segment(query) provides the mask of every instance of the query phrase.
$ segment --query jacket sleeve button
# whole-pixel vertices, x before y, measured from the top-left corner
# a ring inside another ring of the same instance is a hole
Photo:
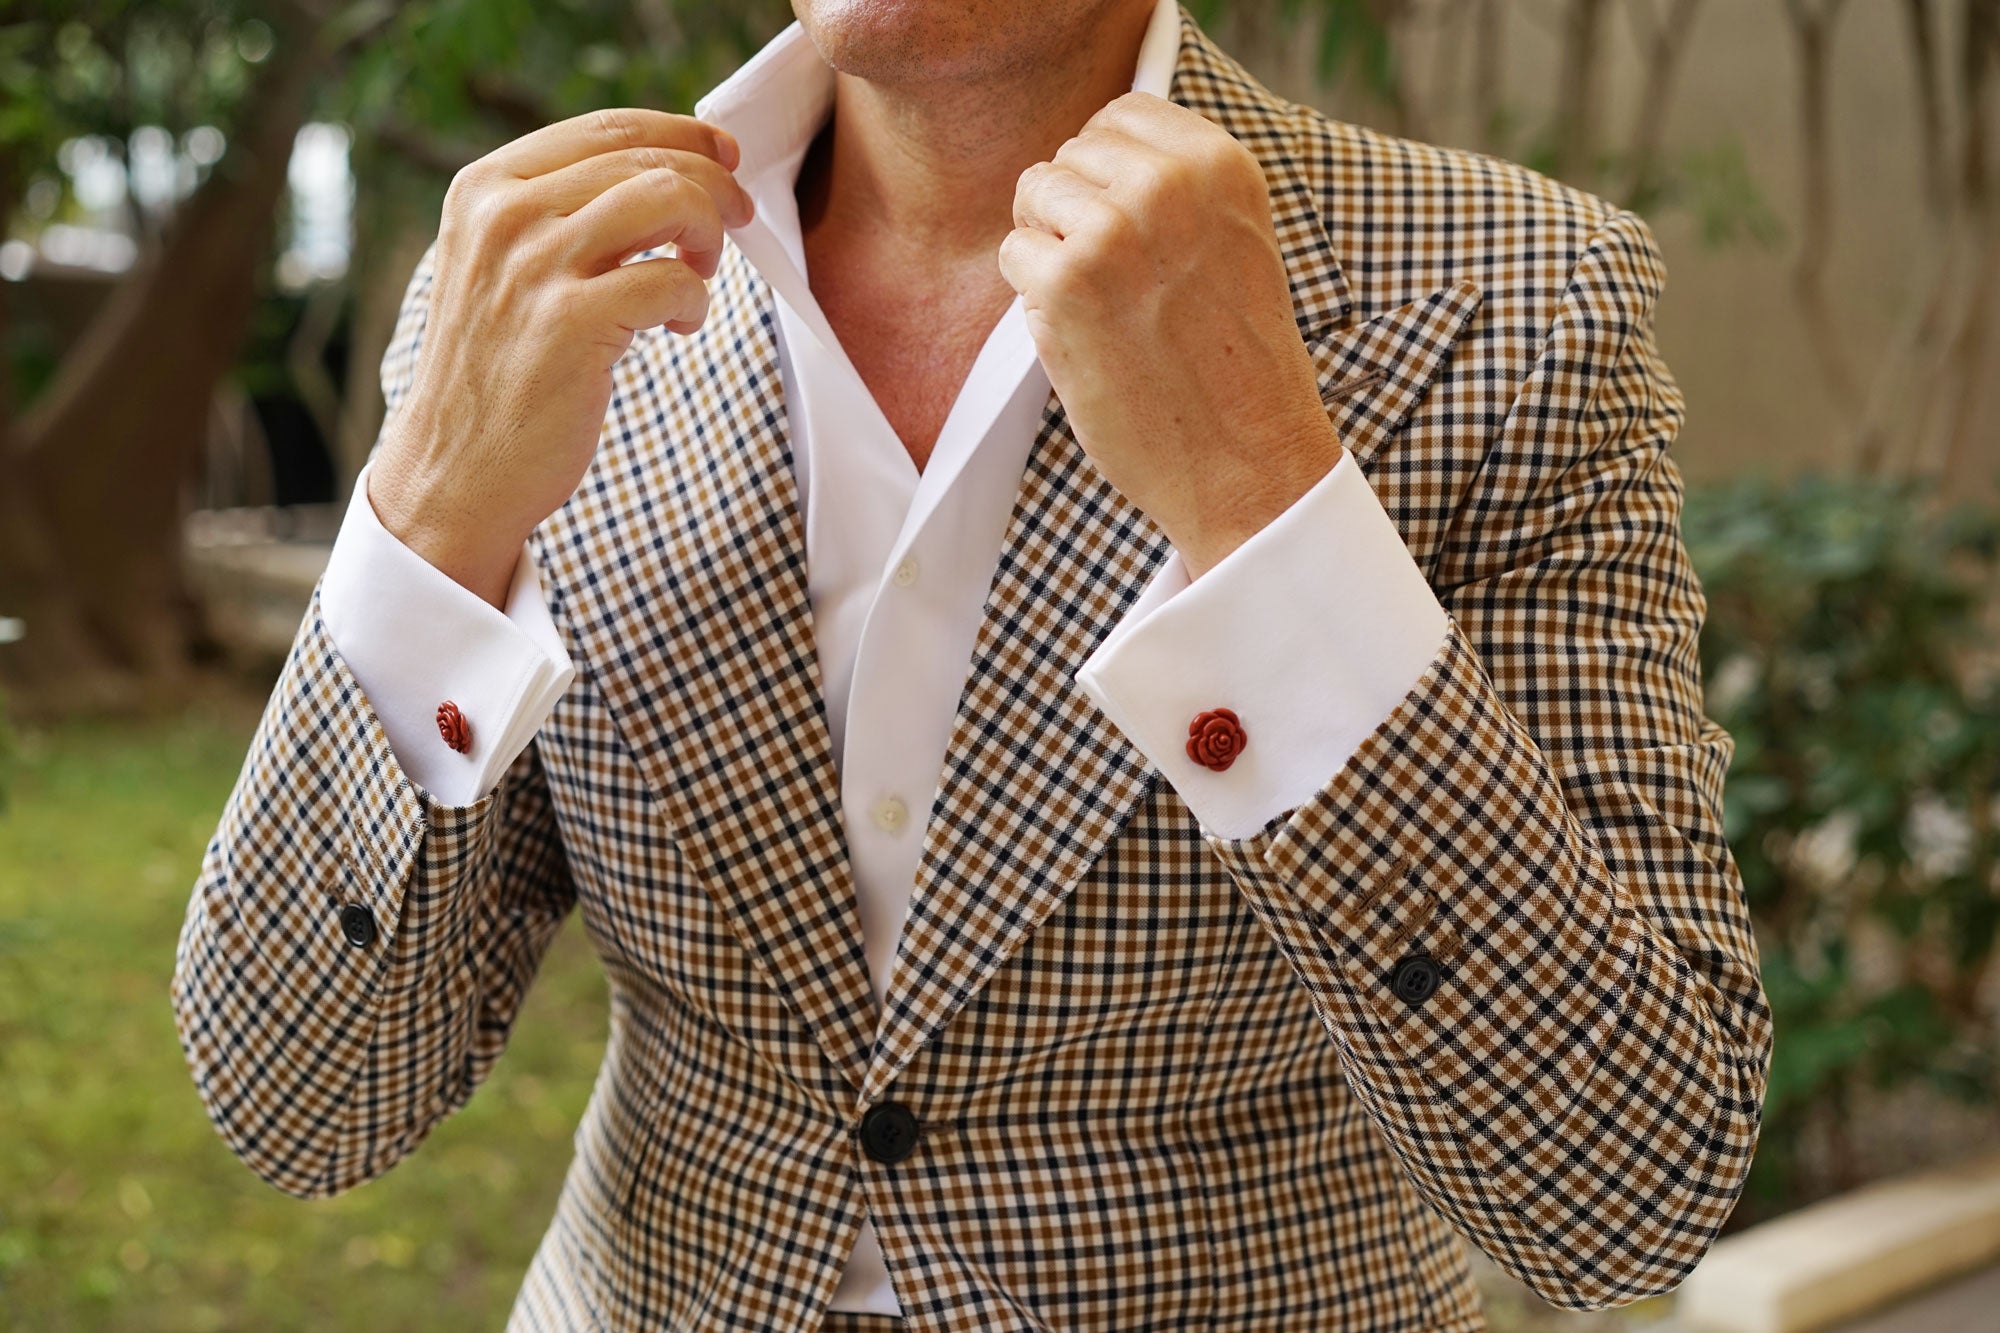
[[[372,913],[366,906],[359,903],[349,903],[340,908],[338,916],[340,927],[344,936],[349,943],[357,947],[365,947],[373,943],[377,937],[377,925]]]
[[[1412,1007],[1420,1006],[1435,992],[1440,979],[1439,965],[1432,957],[1423,952],[1404,957],[1396,963],[1390,978],[1391,991],[1400,999]]]

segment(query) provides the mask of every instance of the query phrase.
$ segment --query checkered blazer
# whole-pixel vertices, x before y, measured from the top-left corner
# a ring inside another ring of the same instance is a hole
[[[513,1311],[517,1330],[861,1328],[824,1314],[864,1214],[874,1220],[909,1328],[927,1333],[1092,1329],[1482,1329],[1465,1241],[1563,1307],[1614,1305],[1675,1286],[1730,1214],[1756,1140],[1771,1034],[1739,878],[1719,825],[1730,739],[1702,714],[1695,642],[1705,605],[1677,531],[1683,485],[1669,451],[1683,403],[1652,339],[1662,260],[1638,217],[1513,165],[1345,126],[1270,94],[1184,16],[1172,97],[1230,130],[1263,161],[1297,311],[1329,414],[1451,616],[1444,646],[1404,701],[1312,799],[1242,841],[1207,838],[1173,788],[1081,692],[1072,675],[1170,553],[1162,534],[1095,472],[1052,396],[1021,480],[941,774],[879,1041],[822,706],[769,289],[731,246],[697,334],[642,333],[622,362],[593,467],[531,542],[578,677],[495,794],[446,808],[407,780],[313,600],[192,893],[172,992],[187,1058],[219,1132],[258,1174],[297,1196],[332,1195],[387,1171],[472,1094],[494,1064],[550,938],[575,908],[611,979],[611,1038],[557,1209]],[[858,1150],[861,1112],[889,1097],[916,1109],[919,1144],[892,1166]],[[392,406],[407,389],[425,318],[429,263],[413,279],[383,374]],[[1443,979],[1420,1004],[1399,999],[1389,978],[1413,952],[1429,953]],[[380,927],[368,945],[348,943],[336,915],[359,903]]]

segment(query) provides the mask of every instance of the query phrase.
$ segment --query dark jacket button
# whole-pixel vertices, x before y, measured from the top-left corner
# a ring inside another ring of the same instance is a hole
[[[358,947],[364,947],[373,943],[377,936],[377,926],[373,915],[367,907],[358,903],[348,903],[339,910],[339,921],[342,932],[348,942]]]
[[[863,1115],[859,1127],[861,1145],[868,1157],[879,1163],[894,1164],[907,1158],[915,1149],[919,1134],[918,1121],[908,1106],[895,1100],[874,1105]]]
[[[1391,977],[1391,990],[1402,1000],[1413,1007],[1421,1005],[1436,990],[1440,977],[1438,965],[1428,954],[1418,953],[1403,958],[1395,965]]]

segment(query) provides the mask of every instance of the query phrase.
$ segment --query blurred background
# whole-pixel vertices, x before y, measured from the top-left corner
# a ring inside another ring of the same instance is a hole
[[[409,1166],[337,1200],[301,1204],[263,1186],[211,1134],[181,1063],[166,997],[175,937],[198,862],[382,413],[376,373],[400,296],[456,168],[536,126],[599,105],[684,109],[791,19],[787,3],[688,0],[7,0],[0,4],[0,876],[0,1327],[27,1329],[497,1329],[550,1212],[606,1028],[602,979],[574,928],[551,957],[496,1076]],[[1676,455],[1690,485],[1684,527],[1712,605],[1703,654],[1710,710],[1738,739],[1727,797],[1728,827],[1755,913],[1779,1037],[1758,1163],[1730,1232],[1769,1235],[1818,1204],[1861,1233],[1902,1225],[1867,1202],[1925,1167],[1976,1180],[2000,1145],[2000,654],[1995,651],[2000,461],[2000,0],[1190,0],[1207,31],[1280,93],[1386,131],[1515,158],[1641,212],[1655,229],[1671,269],[1658,330],[1690,409]],[[1868,1328],[2000,1328],[2000,1201],[1953,1279],[1964,1321],[1899,1295]],[[1559,1315],[1489,1271],[1491,1318],[1500,1330],[1637,1326],[1688,1317],[1668,1299],[1605,1315]]]

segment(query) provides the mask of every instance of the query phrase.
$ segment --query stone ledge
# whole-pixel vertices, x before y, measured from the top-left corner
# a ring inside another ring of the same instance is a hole
[[[282,658],[288,650],[330,551],[340,512],[331,506],[302,506],[289,509],[257,509],[199,512],[189,518],[183,549],[189,581],[204,600],[211,628],[234,657],[257,660]]]
[[[1885,1181],[1787,1215],[1718,1242],[1676,1293],[1675,1320],[1690,1333],[1808,1333],[1852,1318],[2000,1257],[2000,1153],[1947,1168]]]

